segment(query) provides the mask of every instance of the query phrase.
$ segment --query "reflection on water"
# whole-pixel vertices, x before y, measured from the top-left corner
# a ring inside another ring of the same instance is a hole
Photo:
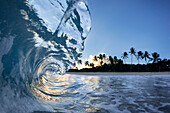
[[[49,76],[42,75],[41,83],[36,83],[37,87],[33,89],[36,96],[45,101],[49,103],[53,108],[55,112],[96,112],[105,113],[109,112],[120,113],[125,112],[123,113],[133,112],[131,113],[146,112],[153,112],[151,113],[163,112],[167,113],[170,112],[170,76],[166,75],[167,76],[104,76],[98,75],[100,76],[71,75],[67,74],[62,76],[51,75]]]

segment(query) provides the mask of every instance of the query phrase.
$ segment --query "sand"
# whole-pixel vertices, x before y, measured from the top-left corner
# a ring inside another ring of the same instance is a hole
[[[84,75],[112,75],[110,76],[114,75],[112,76],[117,75],[170,75],[170,72],[68,72],[65,74],[69,74]]]

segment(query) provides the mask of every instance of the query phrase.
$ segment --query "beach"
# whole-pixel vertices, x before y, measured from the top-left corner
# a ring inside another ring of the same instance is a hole
[[[109,76],[120,75],[149,75],[147,76],[152,75],[170,75],[170,72],[69,72],[65,73],[68,74],[83,75],[94,75],[92,76],[97,75],[105,75]]]

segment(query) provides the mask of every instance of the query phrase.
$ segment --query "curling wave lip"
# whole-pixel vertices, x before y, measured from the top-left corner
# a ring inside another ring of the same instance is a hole
[[[72,81],[67,82],[63,80],[65,71],[72,67],[77,59],[82,56],[82,51],[84,47],[84,42],[90,30],[91,26],[90,12],[89,11],[86,0],[26,0],[22,1],[15,0],[11,1],[0,1],[1,10],[0,11],[1,16],[0,21],[0,47],[2,47],[0,50],[0,61],[1,59],[0,68],[0,99],[2,100],[0,103],[0,108],[2,113],[11,112],[15,113],[22,112],[32,112],[37,110],[46,111],[53,111],[52,105],[45,102],[55,100],[59,96],[67,94],[70,86],[76,82]],[[45,99],[46,96],[49,99]]]

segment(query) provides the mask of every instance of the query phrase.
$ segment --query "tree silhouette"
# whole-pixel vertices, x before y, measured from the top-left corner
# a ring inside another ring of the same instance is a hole
[[[107,58],[106,57],[105,53],[104,55],[103,53],[103,59]]]
[[[137,57],[138,63],[139,65],[139,60],[142,59],[143,59],[143,53],[144,52],[141,51],[137,52]]]
[[[98,61],[97,56],[94,56],[93,61]]]
[[[115,55],[113,60],[114,64],[116,64],[118,61],[117,57]]]
[[[133,47],[131,48],[129,53],[131,54],[131,65],[133,62],[133,55],[136,56],[136,51]]]
[[[153,63],[157,63],[160,59],[159,57],[161,56],[156,52],[154,52],[153,54],[152,52],[153,62]]]
[[[95,66],[94,63],[95,62],[91,63],[89,61],[85,61],[85,66],[92,67],[90,68],[85,68],[78,70],[77,66],[76,68],[75,66],[74,69],[71,69],[71,71],[76,72],[110,72],[138,72],[151,72],[166,71],[170,71],[170,59],[165,59],[161,60],[159,57],[161,56],[156,52],[152,53],[152,57],[151,58],[149,54],[146,50],[143,54],[142,51],[138,51],[136,56],[136,53],[134,48],[131,48],[129,53],[131,53],[131,57],[135,56],[137,57],[138,61],[138,64],[139,64],[140,59],[145,58],[146,63],[148,59],[154,63],[147,63],[147,65],[136,65],[132,64],[133,61],[132,62],[131,60],[131,64],[123,64],[123,61],[121,59],[117,59],[117,58],[115,55],[113,59],[112,56],[106,57],[106,55],[105,54],[101,54],[97,56],[94,56],[93,61],[95,61],[99,62],[98,66]],[[128,59],[128,53],[126,52],[124,52],[121,57],[125,60],[127,57]],[[80,60],[78,60],[76,64],[82,64],[82,61]],[[104,59],[107,60],[107,62],[103,62]],[[109,64],[108,64],[108,60],[111,63]],[[130,59],[132,60],[134,59],[132,58]],[[75,63],[73,64],[75,65]]]
[[[100,59],[100,65],[102,65],[103,61],[102,62],[103,58],[103,55],[101,53],[98,58]]]
[[[128,53],[126,52],[125,51],[121,57],[123,58],[123,59],[126,65],[126,60],[128,57]]]
[[[113,60],[112,56],[109,56],[109,60],[112,65],[113,65]]]
[[[82,60],[78,60],[77,64],[78,62],[78,64],[82,64]]]
[[[92,63],[89,64],[91,65],[89,66],[94,67],[94,64]]]
[[[150,57],[150,55],[146,50],[143,56],[145,60],[146,64],[147,62],[148,64],[147,59],[150,59],[149,55]]]
[[[89,61],[85,61],[85,66],[89,66]]]
[[[103,62],[105,62],[106,58],[106,54],[103,54]]]

